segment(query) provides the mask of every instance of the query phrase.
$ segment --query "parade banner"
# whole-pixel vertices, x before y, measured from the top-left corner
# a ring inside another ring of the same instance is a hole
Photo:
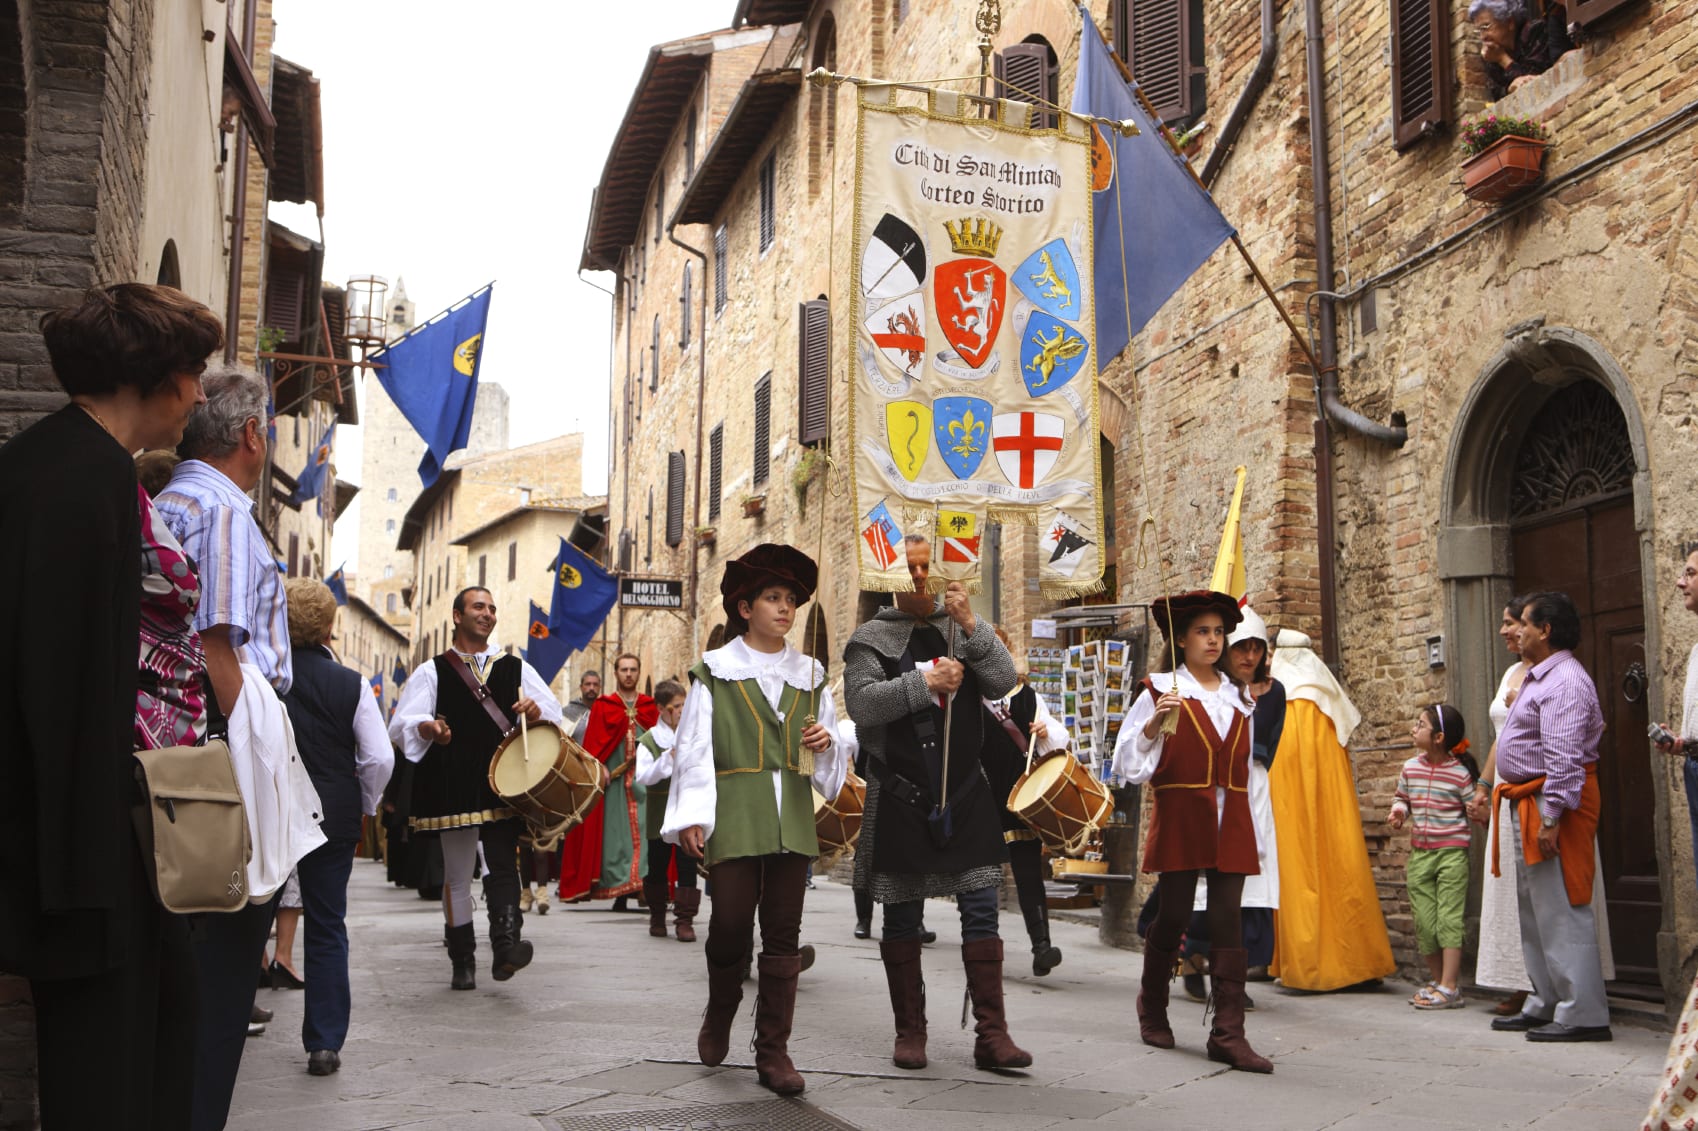
[[[862,87],[859,106],[851,324],[857,331],[850,378],[860,586],[891,592],[910,587],[902,545],[904,534],[923,533],[932,544],[931,584],[937,590],[955,579],[977,588],[985,523],[1036,525],[1042,531],[1038,581],[1045,596],[1066,597],[1099,591],[1102,583],[1100,473],[1092,267],[1092,126],[1064,112],[1057,130],[1025,129],[1031,107],[1004,101],[996,119],[980,118],[976,103],[939,91],[922,104],[898,104],[890,87]]]

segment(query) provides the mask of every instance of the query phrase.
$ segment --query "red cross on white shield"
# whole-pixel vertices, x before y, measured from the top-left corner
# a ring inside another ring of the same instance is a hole
[[[1064,444],[1064,421],[1059,415],[1027,411],[994,415],[993,420],[993,448],[998,463],[1009,482],[1022,489],[1030,489],[1043,480],[1055,465]]]

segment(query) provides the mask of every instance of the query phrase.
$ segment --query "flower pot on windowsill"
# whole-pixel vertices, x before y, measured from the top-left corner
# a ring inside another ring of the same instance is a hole
[[[1485,149],[1462,163],[1463,191],[1470,199],[1489,204],[1501,204],[1543,181],[1543,164],[1548,143],[1542,140],[1511,135],[1502,137]]]
[[[764,514],[766,507],[766,495],[749,496],[743,500],[743,513],[746,518],[754,518]]]
[[[717,532],[715,527],[708,526],[700,528],[696,531],[697,540],[699,545],[706,547],[710,547],[715,544],[717,536]]]

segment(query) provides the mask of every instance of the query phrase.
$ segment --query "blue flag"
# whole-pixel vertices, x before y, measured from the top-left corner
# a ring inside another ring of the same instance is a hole
[[[529,606],[530,616],[528,631],[529,646],[525,651],[525,659],[545,682],[551,684],[571,653],[573,649],[552,633],[548,624],[548,613],[532,601]]]
[[[548,623],[551,639],[558,639],[568,652],[581,649],[589,643],[618,599],[618,581],[562,536],[555,566],[555,583]]]
[[[404,666],[398,659],[391,676],[393,684],[398,688],[406,681],[408,674]]]
[[[331,453],[336,422],[332,421],[318,443],[308,455],[307,463],[297,478],[297,485],[291,500],[298,504],[303,503],[309,499],[322,498],[329,477]]]
[[[382,386],[428,447],[418,469],[426,488],[437,480],[450,453],[467,446],[478,384],[479,360],[492,289],[487,286],[374,355],[372,359],[385,367],[375,370]]]
[[[1098,126],[1112,154],[1113,168],[1110,177],[1097,176],[1094,196],[1095,296],[1097,368],[1103,370],[1224,240],[1236,233],[1161,134],[1160,125],[1145,112],[1134,87],[1122,77],[1087,10],[1081,7],[1084,22],[1072,110],[1079,113],[1118,121],[1132,119],[1142,132],[1130,138]]]
[[[372,675],[369,680],[374,696],[381,702],[383,691],[383,677],[381,673]]]
[[[344,575],[344,567],[340,567],[325,579],[325,584],[332,594],[338,606],[346,606],[348,602],[348,597]]]

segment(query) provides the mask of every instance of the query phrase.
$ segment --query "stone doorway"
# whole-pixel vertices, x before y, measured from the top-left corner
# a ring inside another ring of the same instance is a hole
[[[1446,588],[1449,695],[1469,719],[1484,720],[1500,674],[1512,661],[1494,632],[1499,613],[1510,594],[1537,588],[1562,589],[1572,596],[1583,614],[1581,659],[1597,683],[1607,726],[1600,770],[1605,805],[1599,831],[1619,991],[1656,999],[1679,981],[1668,870],[1668,800],[1656,783],[1643,737],[1650,706],[1644,680],[1647,625],[1650,508],[1643,428],[1625,376],[1599,344],[1579,332],[1532,323],[1512,331],[1465,400],[1446,462],[1438,567]]]

